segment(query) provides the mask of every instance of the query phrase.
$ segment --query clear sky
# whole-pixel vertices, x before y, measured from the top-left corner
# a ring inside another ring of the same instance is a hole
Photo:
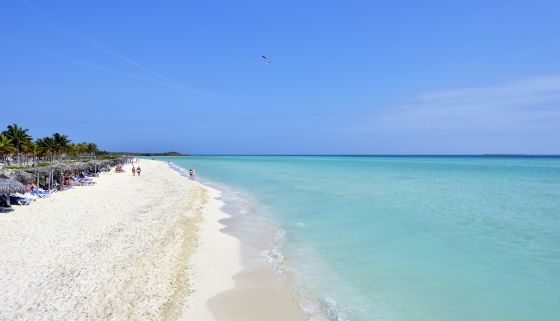
[[[497,153],[560,154],[560,1],[298,1],[70,1],[4,0],[0,4],[0,126],[15,123],[29,129],[34,139],[60,132],[76,142],[95,142],[102,150],[150,152],[176,151],[194,154],[470,154]],[[264,65],[263,54],[273,62]]]

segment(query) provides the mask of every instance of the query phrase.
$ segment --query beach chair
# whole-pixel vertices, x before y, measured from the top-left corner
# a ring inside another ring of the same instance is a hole
[[[7,205],[7,199],[4,197],[10,197],[6,194],[0,194],[0,212],[5,213],[3,212],[8,212],[13,211],[13,208],[11,206]]]
[[[32,201],[31,199],[23,198],[14,196],[10,196],[10,203],[12,204],[25,205],[29,205]]]
[[[94,184],[93,179],[94,178],[83,177],[80,175],[79,175],[76,177],[80,180],[81,180],[89,186],[93,185]]]
[[[38,188],[40,189],[32,189],[32,190],[29,194],[37,196],[40,198],[45,198],[50,196],[51,194],[50,190],[45,190]]]
[[[43,189],[39,188],[38,191],[41,194],[45,195],[47,197],[53,194],[53,191],[51,190],[47,189]],[[55,193],[56,191],[56,190],[54,191]]]
[[[99,177],[99,173],[91,173],[88,171],[84,171],[84,175],[90,177]]]
[[[55,186],[58,192],[59,191],[61,190],[61,187],[59,183],[58,182]],[[64,189],[67,190],[71,188],[72,188],[74,187],[66,186],[65,185]]]
[[[33,195],[29,193],[22,194],[18,193],[13,193],[12,196],[20,197],[21,198],[25,198],[29,199],[34,200],[38,199],[39,197],[35,195]]]

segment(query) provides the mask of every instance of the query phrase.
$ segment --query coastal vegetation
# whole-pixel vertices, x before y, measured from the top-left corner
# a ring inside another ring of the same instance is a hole
[[[66,135],[55,133],[50,136],[34,139],[28,133],[29,129],[22,127],[17,124],[7,125],[6,129],[0,133],[0,163],[5,167],[15,169],[20,168],[46,166],[56,163],[63,163],[90,160],[102,160],[107,159],[112,160],[120,158],[124,155],[155,156],[189,156],[175,151],[160,153],[140,153],[100,151],[95,143],[89,142],[75,143]]]
[[[65,135],[59,133],[55,133],[51,136],[34,139],[28,133],[28,129],[21,127],[18,124],[8,125],[0,135],[0,162],[7,166],[25,167],[47,165],[57,162],[68,161],[75,161],[97,159],[98,148],[96,144],[84,142],[80,143],[74,143]],[[114,158],[107,154],[108,158]]]

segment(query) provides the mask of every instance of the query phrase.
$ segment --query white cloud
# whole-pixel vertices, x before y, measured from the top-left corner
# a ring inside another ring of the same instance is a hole
[[[408,103],[400,106],[384,108],[377,111],[358,126],[358,128],[376,131],[435,131],[473,133],[498,132],[518,132],[536,131],[541,132],[549,130],[560,131],[560,75],[545,77],[528,79],[496,86],[440,91],[421,95],[413,99]]]

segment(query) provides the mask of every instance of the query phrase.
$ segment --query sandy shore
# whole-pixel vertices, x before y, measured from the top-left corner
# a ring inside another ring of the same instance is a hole
[[[16,208],[14,212],[0,215],[0,320],[73,320],[77,319],[130,320],[306,320],[307,316],[275,277],[272,269],[263,262],[247,257],[244,244],[235,237],[222,232],[224,226],[220,221],[230,217],[220,209],[225,205],[219,200],[220,192],[189,181],[172,170],[163,162],[142,160],[140,164],[143,170],[141,177],[133,177],[127,165],[124,174],[103,174],[94,186],[78,187],[35,202],[30,206]]]

